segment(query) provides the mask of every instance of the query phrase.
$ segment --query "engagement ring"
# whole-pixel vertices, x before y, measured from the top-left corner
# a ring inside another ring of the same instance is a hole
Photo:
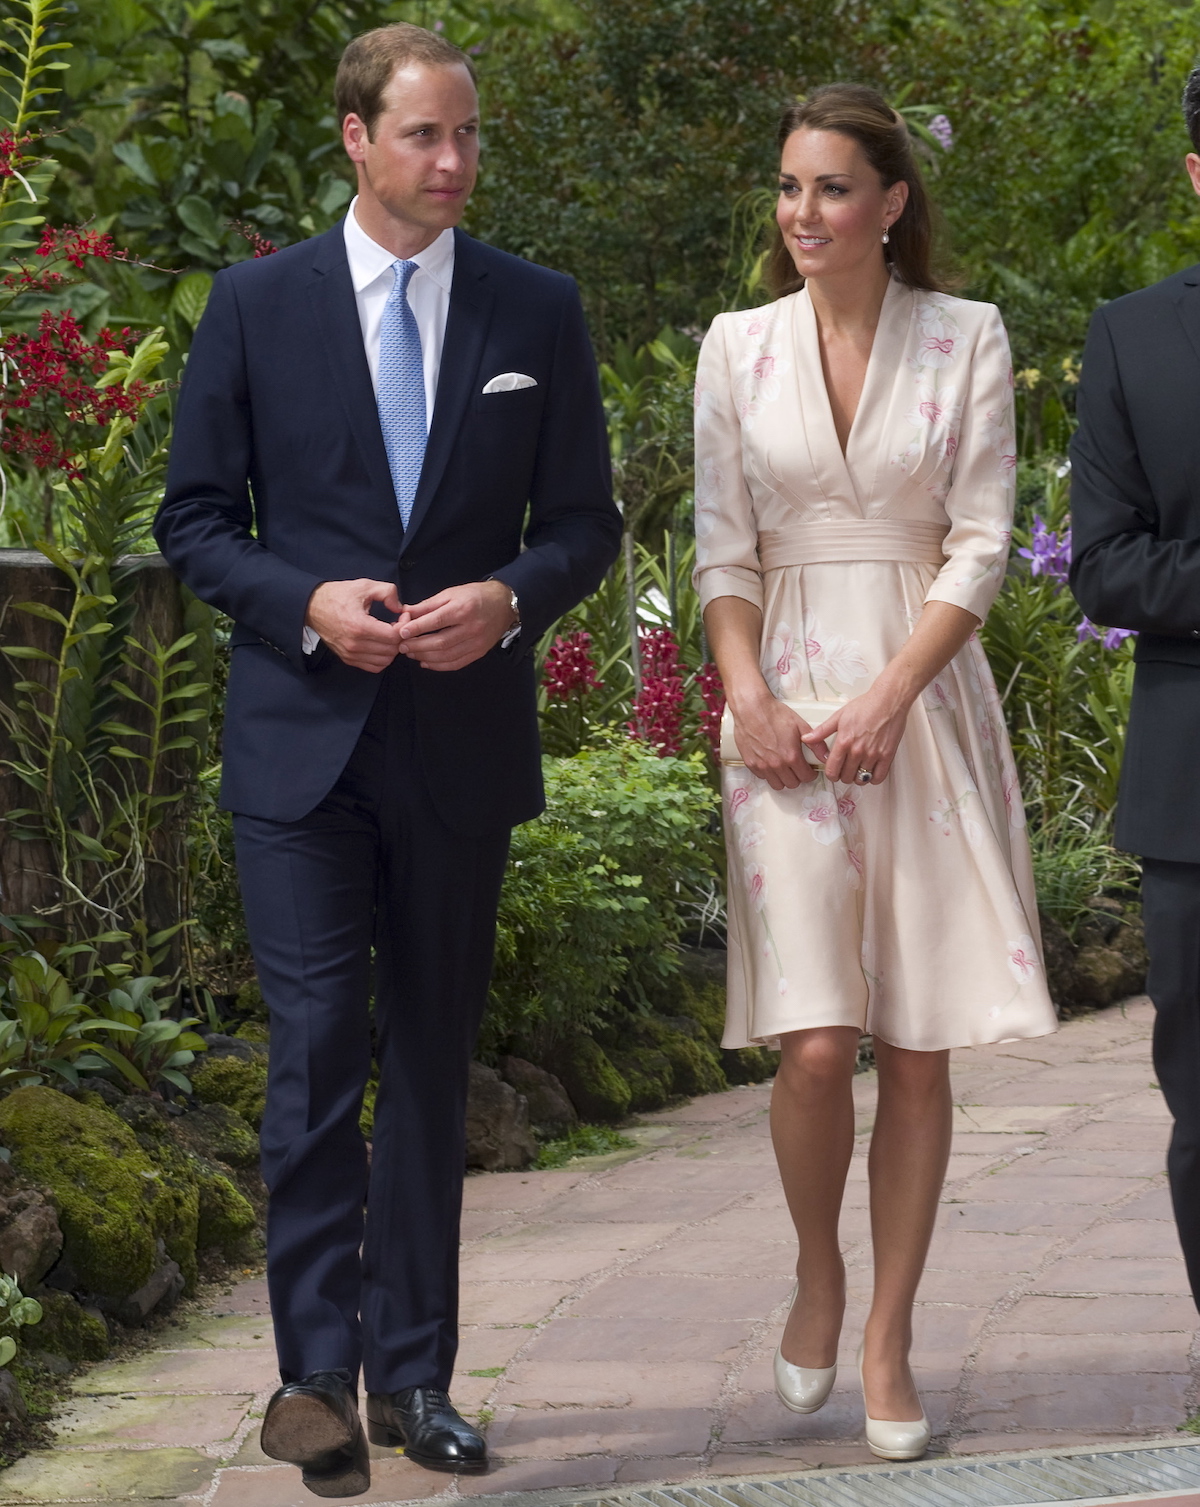
[[[865,768],[860,766],[855,777],[857,782],[861,785],[866,785],[872,782],[873,776],[871,771]]]

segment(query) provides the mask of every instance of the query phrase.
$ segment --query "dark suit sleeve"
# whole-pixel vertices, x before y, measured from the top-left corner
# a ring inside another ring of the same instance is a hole
[[[219,273],[191,349],[178,402],[165,495],[154,524],[154,536],[170,565],[195,594],[258,634],[300,668],[306,667],[302,646],[304,619],[309,598],[321,579],[276,557],[251,534],[254,515],[248,482],[253,462],[252,427],[242,324],[232,279]]]
[[[1084,353],[1078,400],[1079,427],[1071,445],[1072,591],[1087,616],[1099,624],[1173,636],[1190,635],[1200,623],[1200,540],[1160,540],[1158,511],[1138,453],[1108,320],[1103,309],[1093,317]]]
[[[595,361],[577,289],[570,281],[561,308],[558,335],[540,431],[523,552],[494,575],[517,592],[522,620],[521,646],[528,651],[553,622],[596,589],[620,549],[621,517],[612,500],[610,453]]]

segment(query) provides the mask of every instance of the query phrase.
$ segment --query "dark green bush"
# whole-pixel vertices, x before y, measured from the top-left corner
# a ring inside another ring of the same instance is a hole
[[[635,743],[628,743],[545,761],[547,813],[515,831],[509,869],[501,901],[491,1008],[484,1027],[483,1050],[494,1053],[518,1040],[550,1043],[578,1030],[590,1030],[621,1009],[622,1000],[645,1008],[667,988],[677,969],[675,949],[684,924],[684,904],[711,884],[716,872],[715,797],[701,759],[660,758]]]

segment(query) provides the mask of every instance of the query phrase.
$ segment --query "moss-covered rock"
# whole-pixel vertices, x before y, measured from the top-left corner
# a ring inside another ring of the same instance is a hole
[[[649,1112],[665,1107],[675,1095],[674,1076],[671,1061],[667,1054],[652,1047],[639,1047],[623,1052],[610,1048],[610,1059],[629,1085],[630,1093],[629,1110],[636,1113]]]
[[[170,1122],[170,1131],[186,1148],[202,1158],[219,1162],[239,1171],[257,1170],[260,1156],[259,1140],[252,1127],[237,1111],[222,1103],[201,1105]]]
[[[243,1022],[232,1034],[237,1039],[263,1044],[269,1043],[269,1028],[266,1020],[252,1019]],[[242,996],[239,992],[239,1003]]]
[[[669,1018],[650,1017],[649,1025],[655,1031],[657,1045],[667,1056],[671,1063],[676,1092],[690,1096],[723,1091],[728,1085],[722,1069],[718,1053],[699,1024],[687,1016]]]
[[[215,1250],[231,1261],[248,1253],[257,1230],[257,1216],[250,1202],[219,1168],[198,1158],[192,1158],[192,1169],[198,1185],[199,1209],[197,1245],[201,1251]]]
[[[82,1288],[111,1299],[121,1300],[145,1285],[160,1265],[157,1243],[169,1231],[177,1238],[183,1218],[179,1197],[140,1146],[131,1128],[95,1098],[85,1104],[47,1087],[17,1089],[0,1101],[0,1140],[12,1150],[15,1169],[49,1191],[56,1206],[64,1238],[64,1255]]]
[[[264,1057],[246,1061],[230,1056],[205,1061],[191,1073],[194,1096],[203,1104],[222,1104],[234,1110],[256,1131],[260,1128],[265,1107],[267,1076],[267,1062]]]
[[[779,1054],[763,1047],[750,1047],[735,1050],[721,1049],[720,1054],[722,1068],[728,1083],[732,1086],[758,1083],[774,1077],[779,1065]]]
[[[88,1312],[69,1294],[49,1289],[38,1292],[37,1301],[42,1305],[43,1317],[36,1327],[22,1332],[18,1342],[29,1352],[43,1352],[62,1357],[74,1363],[101,1361],[108,1354],[109,1340],[107,1328],[102,1319],[93,1312]]]
[[[170,1133],[169,1122],[160,1103],[144,1095],[130,1095],[112,1111],[133,1131],[139,1146],[160,1172],[166,1189],[162,1219],[157,1232],[163,1241],[167,1256],[178,1264],[184,1279],[186,1294],[194,1293],[198,1276],[197,1258],[200,1194],[193,1159],[177,1143]],[[85,1094],[84,1102],[103,1108],[102,1101]]]
[[[630,1087],[599,1044],[591,1037],[581,1034],[560,1045],[547,1065],[561,1081],[581,1118],[590,1121],[609,1122],[621,1119],[629,1112],[631,1097]]]

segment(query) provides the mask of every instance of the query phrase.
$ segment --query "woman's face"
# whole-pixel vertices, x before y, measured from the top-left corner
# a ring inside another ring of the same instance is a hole
[[[899,216],[907,201],[908,185],[902,181],[886,189],[856,139],[838,132],[803,128],[790,134],[783,148],[776,219],[799,273],[807,279],[874,270],[883,262],[883,234]]]

